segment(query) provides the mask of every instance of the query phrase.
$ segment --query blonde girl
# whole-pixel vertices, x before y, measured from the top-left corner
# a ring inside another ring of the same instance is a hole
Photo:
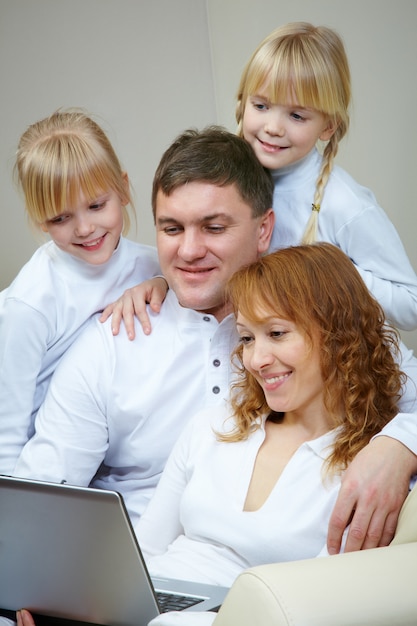
[[[271,171],[275,184],[274,203],[276,222],[270,250],[320,240],[332,243],[340,248],[351,258],[371,292],[384,308],[387,319],[401,330],[414,330],[417,326],[417,277],[395,228],[370,190],[360,185],[345,171],[334,164],[339,144],[348,131],[351,96],[350,68],[343,43],[338,34],[330,28],[297,21],[276,29],[262,41],[250,58],[242,74],[237,94],[236,118],[238,123],[237,132],[251,144],[260,162]],[[143,292],[139,289],[129,293],[115,314],[114,325],[118,326],[123,308],[124,321],[129,329],[133,329],[133,311],[143,318]]]
[[[0,473],[11,473],[21,449],[33,433],[33,422],[48,387],[50,379],[61,357],[77,337],[90,318],[119,296],[125,289],[158,274],[157,250],[125,239],[130,223],[127,206],[132,203],[128,179],[106,135],[96,122],[81,110],[60,110],[32,125],[23,133],[18,146],[16,162],[17,179],[24,195],[28,217],[35,228],[48,234],[50,240],[39,248],[7,289],[0,294]]]
[[[372,192],[358,184],[349,174],[334,164],[339,143],[348,131],[351,94],[349,65],[342,40],[333,29],[302,22],[288,24],[275,30],[261,42],[249,60],[243,72],[238,90],[236,116],[239,134],[251,144],[260,162],[272,172],[275,185],[274,204],[276,223],[271,249],[321,240],[330,242],[342,249],[352,260],[370,290],[384,308],[387,319],[401,329],[411,330],[417,327],[417,277],[411,265],[395,228],[378,204]],[[325,146],[321,155],[317,147],[321,142]]]

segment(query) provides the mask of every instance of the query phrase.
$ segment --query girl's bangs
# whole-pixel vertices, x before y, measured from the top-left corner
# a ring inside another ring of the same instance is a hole
[[[296,104],[305,108],[312,108],[318,111],[323,111],[323,105],[322,100],[315,75],[305,66],[298,64],[286,57],[275,60],[270,69],[268,81],[271,102],[278,103]]]
[[[81,193],[89,203],[108,190],[111,173],[98,163],[96,158],[88,163],[88,159],[84,158],[82,164],[77,158],[69,159],[59,167],[52,167],[51,175],[44,180],[49,178],[50,184],[45,184],[38,206],[38,212],[44,214],[43,221],[51,219],[65,212],[70,207],[77,206]]]
[[[338,109],[334,101],[333,87],[326,78],[328,68],[316,67],[317,60],[305,57],[300,51],[294,50],[289,51],[284,48],[279,50],[272,49],[261,53],[253,61],[249,72],[246,78],[246,95],[265,94],[272,104],[296,104],[302,107],[314,109],[328,115],[332,115]]]

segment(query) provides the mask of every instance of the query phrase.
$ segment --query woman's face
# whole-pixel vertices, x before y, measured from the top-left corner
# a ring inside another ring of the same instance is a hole
[[[273,411],[286,413],[286,417],[292,415],[298,419],[310,416],[314,419],[325,414],[323,399],[324,384],[321,372],[318,333],[313,333],[312,343],[306,335],[294,322],[276,317],[273,313],[262,311],[259,317],[262,321],[258,323],[248,320],[239,312],[237,318],[237,328],[243,348],[243,365],[255,378],[262,388],[268,405]]]

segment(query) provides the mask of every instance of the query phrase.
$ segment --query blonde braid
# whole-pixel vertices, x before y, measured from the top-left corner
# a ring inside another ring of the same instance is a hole
[[[317,242],[318,223],[318,219],[325,188],[330,176],[338,149],[339,141],[340,137],[337,129],[327,144],[324,150],[322,164],[316,186],[311,214],[302,238],[302,244],[310,244]]]

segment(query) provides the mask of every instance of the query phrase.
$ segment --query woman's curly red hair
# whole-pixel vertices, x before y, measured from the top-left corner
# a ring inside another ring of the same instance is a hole
[[[338,434],[328,462],[329,469],[336,470],[344,469],[352,459],[398,412],[398,402],[405,376],[400,370],[396,357],[399,352],[397,331],[386,323],[383,309],[370,293],[352,262],[341,250],[329,243],[318,243],[281,249],[238,271],[229,282],[228,293],[235,310],[251,321],[259,323],[261,312],[273,312],[274,316],[292,321],[305,332],[310,341],[319,336],[322,374],[324,385],[324,403],[334,426],[338,428]],[[221,436],[223,440],[235,441],[246,438],[253,429],[259,426],[260,416],[271,411],[266,403],[262,389],[253,376],[244,369],[242,358],[243,345],[239,345],[234,354],[240,375],[233,388],[232,401],[237,427],[230,435]]]

